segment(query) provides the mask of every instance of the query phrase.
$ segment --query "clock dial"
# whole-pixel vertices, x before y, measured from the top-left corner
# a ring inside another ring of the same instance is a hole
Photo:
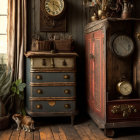
[[[64,0],[46,0],[45,3],[45,9],[47,13],[51,16],[57,16],[61,14],[63,12],[64,8]]]
[[[116,37],[113,41],[112,45],[114,53],[118,56],[123,57],[129,56],[131,53],[132,55],[132,53],[134,49],[134,44],[131,38],[125,35],[120,35]]]
[[[117,85],[118,92],[122,94],[124,96],[129,96],[127,95],[131,94],[132,90],[132,86],[129,82],[125,81],[121,82],[120,81]]]

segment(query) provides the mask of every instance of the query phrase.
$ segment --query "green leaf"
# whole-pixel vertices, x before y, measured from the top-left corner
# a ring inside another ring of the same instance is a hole
[[[22,83],[22,80],[20,79],[15,81],[16,86],[17,86]]]
[[[16,93],[16,89],[17,90],[15,86],[12,86],[11,89],[12,92],[15,93]]]
[[[20,92],[23,92],[25,87],[26,87],[26,84],[24,83],[22,83],[18,85],[18,88]]]
[[[20,92],[17,88],[16,94],[18,94],[19,96]]]

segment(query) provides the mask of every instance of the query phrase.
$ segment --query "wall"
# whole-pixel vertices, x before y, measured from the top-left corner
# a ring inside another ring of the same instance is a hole
[[[84,11],[83,4],[82,0],[66,0],[67,4],[67,8],[66,12],[67,18],[67,33],[71,33],[74,40],[76,49],[76,51],[79,55],[79,57],[77,59],[77,92],[78,104],[78,108],[81,109],[80,111],[86,110],[82,108],[84,107],[85,108],[85,86],[85,71],[84,48],[84,38],[83,40],[84,33],[83,35],[84,27],[84,22],[85,24],[84,15]],[[48,35],[44,32],[40,32],[40,0],[30,0],[32,1],[28,1],[28,50],[30,50],[30,47],[32,34],[37,33],[41,35],[41,37],[46,38],[46,35]],[[81,104],[82,102],[82,106]]]

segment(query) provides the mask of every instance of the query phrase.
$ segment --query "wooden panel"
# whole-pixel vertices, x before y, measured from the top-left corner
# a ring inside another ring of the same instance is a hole
[[[92,117],[96,118],[97,122],[98,123],[99,123],[98,119],[102,119],[104,122],[105,124],[106,116],[105,108],[106,92],[106,61],[105,57],[106,55],[105,50],[105,46],[103,43],[105,39],[104,38],[104,30],[102,29],[99,30],[94,32],[95,33],[90,33],[86,35],[86,49],[87,71],[87,87],[86,87],[88,94],[88,98],[89,112],[91,116]]]

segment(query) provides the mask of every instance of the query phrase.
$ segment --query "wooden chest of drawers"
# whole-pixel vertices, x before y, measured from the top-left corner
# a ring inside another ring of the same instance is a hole
[[[75,53],[59,53],[39,52],[28,52],[25,54],[27,58],[26,61],[26,81],[27,85],[26,92],[26,109],[27,113],[33,117],[58,116],[71,116],[71,120],[73,124],[74,117],[76,114],[76,58],[77,54]]]

